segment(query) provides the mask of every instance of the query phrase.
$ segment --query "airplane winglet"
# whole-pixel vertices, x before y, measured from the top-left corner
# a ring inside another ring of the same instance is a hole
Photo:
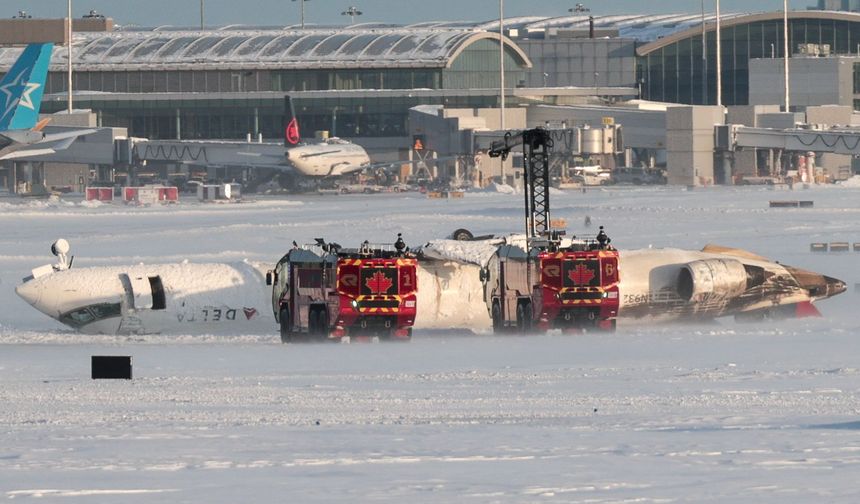
[[[34,131],[41,131],[43,130],[45,126],[51,122],[51,118],[47,117],[38,121],[34,127],[31,129]]]

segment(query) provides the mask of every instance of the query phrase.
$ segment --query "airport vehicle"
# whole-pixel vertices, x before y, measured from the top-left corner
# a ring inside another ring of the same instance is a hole
[[[619,167],[612,170],[611,174],[610,183],[620,185],[665,185],[667,180],[664,173],[658,169],[639,167]]]
[[[50,119],[39,120],[39,113],[53,47],[53,43],[29,44],[0,82],[0,160],[51,154],[69,147],[74,140],[81,136],[93,133],[95,129],[69,128],[53,128],[49,134],[43,131]]]
[[[524,249],[509,244],[501,246],[491,258],[482,275],[485,285],[485,298],[495,333],[513,327],[524,333],[536,330],[544,331],[554,328],[615,330],[619,301],[619,256],[602,227],[595,240],[563,240],[564,231],[551,228],[549,158],[552,140],[548,130],[538,128],[507,136],[504,140],[494,143],[488,154],[493,157],[506,157],[514,147],[522,145],[524,149],[524,186],[527,236]],[[597,174],[600,167],[587,167]]]
[[[400,234],[394,246],[372,245],[366,242],[356,249],[346,249],[318,238],[316,244],[303,247],[294,246],[267,275],[267,284],[272,285],[272,306],[275,317],[280,326],[281,339],[284,343],[300,340],[325,340],[369,336],[385,339],[408,340],[411,336],[417,309],[417,259],[407,251]]]
[[[598,186],[611,184],[611,177],[612,171],[598,166],[577,166],[570,169],[574,179],[579,181],[586,186]]]
[[[543,331],[554,328],[567,329],[596,328],[606,330],[614,330],[619,307],[619,289],[618,252],[610,246],[594,241],[563,241],[559,239],[542,244],[534,243],[528,253],[517,245],[502,245],[493,255],[484,270],[483,278],[486,282],[486,300],[495,332],[503,332],[511,327],[520,332]]]

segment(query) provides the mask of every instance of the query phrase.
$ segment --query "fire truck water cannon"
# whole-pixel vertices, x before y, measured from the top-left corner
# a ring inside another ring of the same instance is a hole
[[[340,340],[346,338],[377,337],[381,339],[410,340],[417,311],[417,260],[399,234],[394,244],[371,244],[368,240],[353,250],[318,238],[315,244],[301,247],[295,245],[267,276],[267,283],[273,287],[272,298],[274,315],[279,324],[283,342]]]

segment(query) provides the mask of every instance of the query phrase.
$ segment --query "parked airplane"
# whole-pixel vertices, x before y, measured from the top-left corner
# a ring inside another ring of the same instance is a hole
[[[72,269],[68,243],[61,239],[51,247],[59,264],[39,267],[15,290],[19,296],[44,314],[84,334],[206,334],[216,332],[236,334],[274,334],[276,326],[270,306],[272,291],[264,284],[267,266],[248,263],[193,264],[189,263]],[[620,252],[621,269],[619,322],[647,320],[658,322],[711,319],[728,316],[744,319],[757,319],[776,315],[799,316],[819,314],[813,303],[845,292],[847,286],[838,279],[783,265],[738,249],[710,246],[701,251],[670,249],[648,249]],[[492,239],[473,241],[435,240],[421,249],[418,273],[419,291],[415,329],[456,329],[488,330],[491,326],[480,273],[501,243],[518,243],[514,238]]]
[[[367,170],[389,169],[393,166],[397,166],[407,163],[412,163],[419,167],[429,161],[436,162],[451,158],[436,158],[425,161],[420,159],[413,161],[404,160],[394,162],[372,163],[368,152],[360,145],[337,137],[302,143],[299,124],[291,98],[286,96],[286,110],[289,115],[284,131],[287,163],[299,174],[312,179],[335,179]]]
[[[358,172],[372,167],[369,155],[362,146],[338,138],[331,138],[318,143],[312,143],[301,145],[287,149],[286,156],[289,161],[302,175],[319,178],[340,177]]]
[[[38,120],[42,97],[53,47],[51,43],[28,45],[24,50],[0,83],[0,160],[51,154],[69,147],[76,138],[96,131],[92,129],[70,128],[49,133],[42,132],[50,119]]]

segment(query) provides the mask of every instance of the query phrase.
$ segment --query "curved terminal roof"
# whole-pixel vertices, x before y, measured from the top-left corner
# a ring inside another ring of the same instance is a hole
[[[647,15],[630,15],[594,16],[595,28],[600,29],[615,29],[619,31],[619,36],[623,38],[631,38],[641,42],[651,42],[676,32],[697,26],[701,27],[702,18],[701,14],[669,14]],[[589,16],[536,17],[532,16],[506,19],[505,24],[505,30],[517,30],[520,37],[527,37],[541,34],[553,29],[574,30],[584,30],[589,28]],[[498,21],[490,21],[475,26],[480,29],[498,31]],[[721,17],[723,21],[749,16],[741,13],[729,14],[724,13]],[[706,12],[706,22],[715,22],[715,14]]]
[[[276,29],[249,29],[245,27],[232,27],[203,31],[176,30],[166,27],[145,31],[122,31],[75,34],[73,55],[75,67],[82,70],[137,70],[142,68],[177,69],[273,68],[279,69],[398,68],[449,68],[459,54],[472,44],[483,39],[497,40],[499,35],[473,28],[412,26],[392,28],[366,24],[336,28]],[[51,69],[59,70],[66,66],[66,47],[55,47]],[[0,49],[0,66],[9,67],[22,49]],[[512,40],[506,40],[512,51],[516,53],[524,67],[532,67],[529,58]]]
[[[637,55],[643,56],[681,40],[696,36],[701,37],[701,21],[698,27],[689,27],[674,32],[637,48]],[[860,14],[851,12],[839,11],[789,11],[788,15],[789,19],[823,19],[839,21],[860,22]],[[766,21],[782,21],[784,12],[780,11],[735,16],[721,19],[721,27],[725,28],[738,25]],[[708,22],[707,31],[715,31],[715,24]]]
[[[347,26],[310,26],[303,30],[295,25],[284,27],[253,27],[233,25],[203,31],[167,26],[145,29],[136,27],[112,32],[75,33],[74,64],[81,70],[196,69],[264,69],[448,68],[461,52],[480,39],[497,39],[498,22],[429,21],[406,26],[377,23],[365,23]],[[643,44],[638,47],[637,54],[644,55],[672,43],[701,33],[702,15],[688,14],[628,15],[594,16],[596,29],[617,29],[620,37],[634,39]],[[516,43],[516,39],[542,38],[557,30],[586,30],[589,25],[589,17],[580,15],[553,17],[528,16],[505,19],[506,33],[515,33],[514,40],[506,37],[506,42],[525,67],[532,67],[530,60]],[[860,22],[860,14],[838,11],[792,11],[789,18],[816,18]],[[781,19],[781,11],[751,14],[723,14],[723,26]],[[8,68],[21,52],[20,48],[0,49],[0,68]],[[52,59],[52,70],[62,70],[66,63],[66,49],[57,46]],[[713,14],[706,14],[707,29],[713,31],[715,18]]]

